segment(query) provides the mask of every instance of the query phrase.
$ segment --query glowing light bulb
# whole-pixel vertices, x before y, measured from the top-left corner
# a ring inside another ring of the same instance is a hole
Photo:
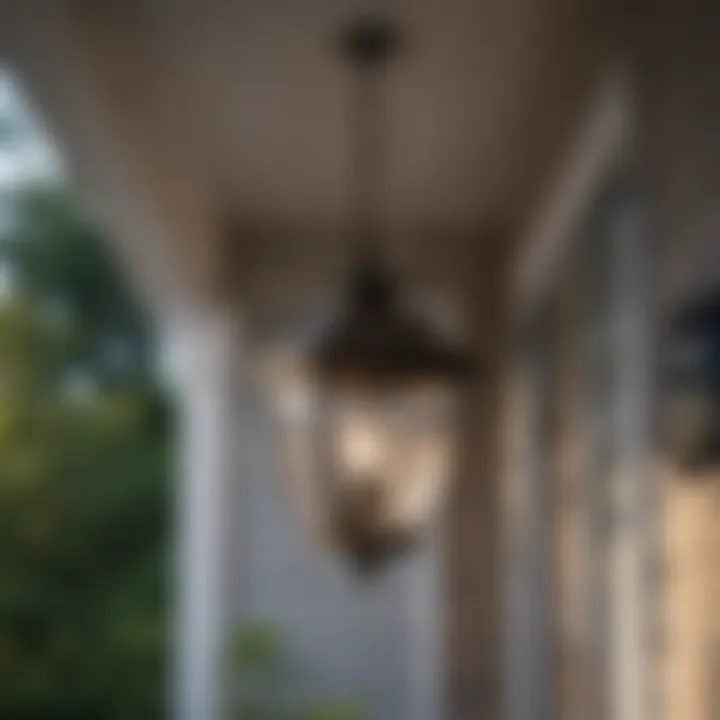
[[[349,481],[379,481],[383,477],[388,455],[387,438],[382,428],[373,423],[369,418],[350,418],[342,430],[340,436],[339,458],[345,475]]]

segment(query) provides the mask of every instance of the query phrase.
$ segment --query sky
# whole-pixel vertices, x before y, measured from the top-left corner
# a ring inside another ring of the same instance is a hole
[[[37,114],[33,112],[28,101],[20,90],[18,82],[6,71],[0,68],[0,194],[4,194],[19,184],[36,179],[40,180],[58,175],[61,171],[59,155],[54,147],[48,134],[39,121]]]
[[[0,234],[12,223],[13,191],[27,182],[48,180],[62,176],[62,169],[59,155],[38,119],[38,115],[32,111],[29,103],[20,90],[18,82],[6,71],[0,68]],[[0,299],[8,296],[12,286],[12,279],[7,268],[0,265]]]

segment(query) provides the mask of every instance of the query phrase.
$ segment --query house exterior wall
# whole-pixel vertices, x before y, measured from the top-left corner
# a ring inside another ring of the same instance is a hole
[[[435,646],[432,627],[436,612],[437,538],[431,535],[417,553],[392,565],[375,576],[362,576],[334,549],[320,547],[310,534],[305,534],[285,489],[277,451],[278,444],[267,417],[266,399],[256,388],[237,398],[238,413],[244,417],[252,439],[245,441],[245,450],[253,459],[244,483],[245,495],[236,507],[237,558],[243,554],[248,560],[236,568],[238,626],[266,621],[278,629],[287,648],[292,668],[289,685],[307,700],[336,698],[356,705],[368,717],[380,720],[410,719],[438,720],[433,704],[434,667],[423,665],[423,654],[431,660]]]
[[[717,42],[720,12],[716,5],[701,0],[683,4],[665,3],[648,7],[642,17],[630,12],[625,41],[633,109],[632,143],[623,148],[623,155],[638,172],[643,217],[640,227],[647,240],[648,275],[652,280],[650,328],[656,337],[653,357],[659,357],[662,330],[673,315],[698,293],[720,285],[720,94],[720,48]],[[654,547],[648,548],[655,561],[649,565],[646,580],[648,621],[645,703],[644,717],[656,719],[711,720],[720,715],[720,612],[720,474],[715,470],[693,475],[673,469],[658,449],[649,456],[657,505],[643,510],[654,517]],[[583,198],[569,191],[560,205],[583,217]],[[535,273],[542,259],[529,253],[522,281]],[[522,298],[530,308],[525,287],[514,287],[510,304]],[[520,667],[509,662],[506,675],[509,679]],[[509,696],[522,685],[509,680]],[[517,717],[537,717],[531,709]],[[548,235],[557,241],[557,224]],[[576,227],[569,215],[565,227]],[[558,219],[558,213],[549,212],[548,217]],[[555,262],[563,251],[553,254]]]
[[[639,250],[643,236],[627,236],[626,219],[636,213],[625,202],[607,203],[606,189],[615,185],[630,138],[632,101],[625,73],[610,68],[576,134],[570,139],[554,182],[550,184],[517,247],[507,292],[512,340],[506,357],[508,410],[505,420],[509,440],[504,468],[504,645],[506,649],[503,716],[513,720],[586,717],[641,718],[643,673],[638,666],[642,630],[636,621],[644,603],[639,590],[645,530],[636,509],[647,483],[628,483],[643,450],[644,432],[638,421],[646,390],[636,380],[644,361],[639,352],[642,298],[632,294],[637,261],[628,262],[624,249]],[[621,300],[633,313],[618,313]],[[614,527],[622,530],[608,531],[611,507]],[[620,338],[632,332],[632,344]]]
[[[660,3],[653,11],[651,21],[644,25],[636,42],[640,104],[638,149],[646,170],[649,217],[656,258],[657,325],[660,331],[681,306],[705,289],[720,286],[720,66],[720,46],[717,41],[720,11],[716,3],[695,0],[682,4]],[[654,642],[660,662],[656,717],[710,720],[720,715],[720,516],[720,473],[716,470],[699,475],[677,472],[658,454],[658,468],[663,484],[660,530],[665,559],[656,577],[662,590],[662,621]]]

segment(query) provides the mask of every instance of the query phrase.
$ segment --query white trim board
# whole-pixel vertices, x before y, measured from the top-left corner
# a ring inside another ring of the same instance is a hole
[[[562,164],[556,180],[540,203],[518,244],[510,289],[510,306],[516,316],[524,316],[544,295],[558,265],[571,245],[578,229],[609,172],[629,146],[632,122],[632,100],[627,74],[622,70],[614,69],[603,81],[586,117]]]

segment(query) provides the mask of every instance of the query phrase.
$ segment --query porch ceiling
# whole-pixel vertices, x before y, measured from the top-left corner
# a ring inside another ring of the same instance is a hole
[[[38,35],[38,24],[54,24],[60,4],[75,53],[46,51],[53,39],[36,40],[31,62],[20,52],[32,78],[50,74],[42,100],[74,160],[85,158],[85,176],[91,186],[108,173],[107,157],[90,147],[89,111],[58,107],[75,103],[57,87],[76,88],[78,73],[59,79],[57,63],[84,62],[95,76],[85,95],[105,96],[104,117],[122,118],[120,137],[133,149],[145,183],[164,205],[165,217],[173,217],[175,245],[185,244],[185,265],[218,265],[217,252],[208,251],[210,236],[197,240],[213,223],[227,219],[260,233],[302,229],[305,237],[341,229],[345,219],[348,142],[347,72],[332,51],[338,30],[361,12],[386,11],[407,31],[407,48],[391,71],[389,101],[389,221],[393,228],[427,238],[434,231],[456,235],[471,234],[488,225],[514,225],[524,217],[592,81],[608,39],[608,14],[596,0],[408,0],[365,3],[354,0],[255,0],[247,3],[218,0],[125,0],[119,1],[57,0],[53,10],[22,11],[21,33]]]
[[[145,0],[103,3],[81,2],[84,16],[129,93],[128,100],[159,108],[168,123],[180,118],[178,142],[195,153],[227,210],[252,223],[332,227],[342,222],[346,193],[348,123],[347,72],[332,52],[338,30],[367,7],[388,11],[407,31],[407,49],[391,72],[389,102],[390,131],[389,208],[394,225],[466,228],[522,210],[558,140],[568,110],[587,79],[601,35],[590,0],[422,0],[364,3],[342,0],[227,2],[216,0],[188,2]]]

